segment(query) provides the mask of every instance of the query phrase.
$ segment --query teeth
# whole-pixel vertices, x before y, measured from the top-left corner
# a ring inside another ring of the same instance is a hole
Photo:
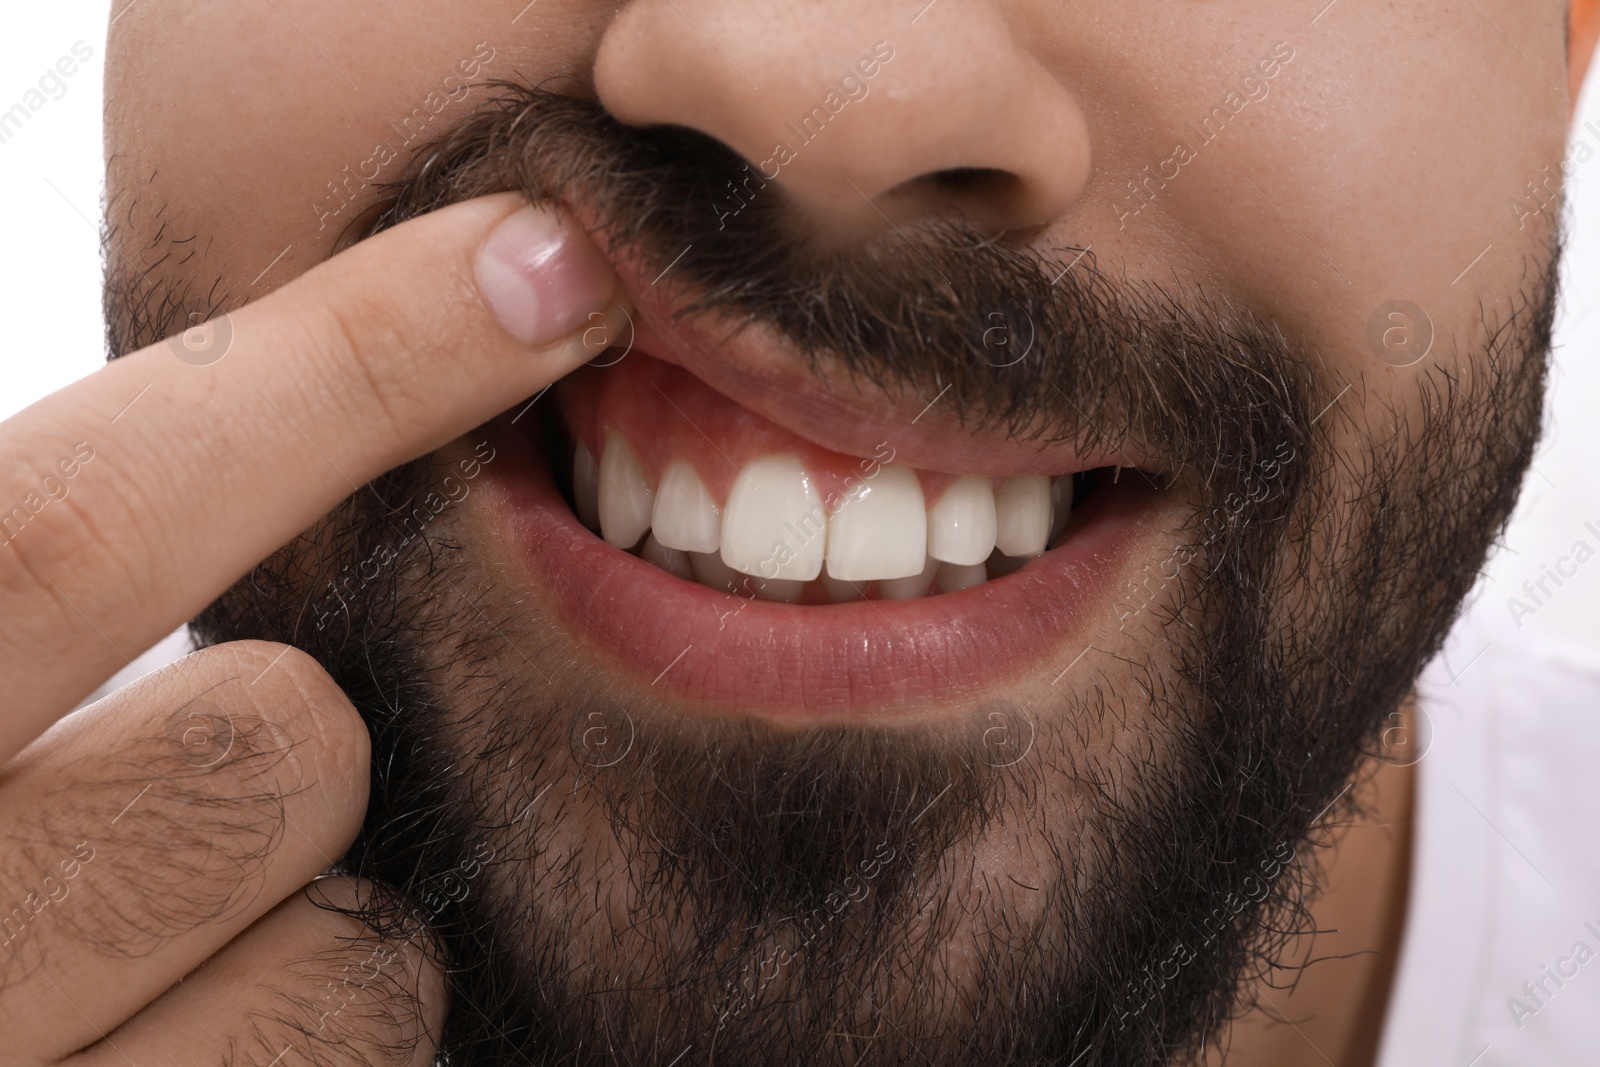
[[[762,599],[787,602],[793,602],[799,599],[806,583],[802,581],[775,579],[766,580],[739,572],[728,566],[717,553],[688,552],[675,554],[685,556],[694,581],[721,592],[726,592],[745,597],[753,596]],[[653,538],[646,542],[645,551],[640,553],[649,560],[648,551]]]
[[[641,558],[677,577],[686,580],[694,580],[694,572],[688,554],[682,551],[662,545],[652,533],[647,536],[640,550]]]
[[[732,569],[766,579],[810,581],[821,573],[828,531],[828,517],[815,487],[797,457],[790,455],[765,456],[748,464],[734,482],[723,513],[720,549],[722,560]]]
[[[1051,484],[1051,520],[1049,538],[1049,543],[1053,545],[1065,528],[1070,517],[1073,481],[1071,475],[1055,478]]]
[[[954,564],[970,565],[985,562],[995,545],[997,526],[996,502],[989,479],[975,476],[963,476],[952,483],[927,515],[927,552],[933,559]]]
[[[841,603],[865,599],[864,590],[857,584],[833,577],[826,565],[819,579],[830,603]]]
[[[930,587],[938,570],[942,565],[939,560],[930,557],[926,561],[922,571],[915,575],[880,582],[878,588],[879,597],[886,600],[916,599],[925,595]]]
[[[1005,555],[1015,557],[1035,556],[1044,553],[1049,538],[1051,522],[1051,495],[1050,478],[1040,475],[1006,477],[995,496],[996,518],[996,547]]]
[[[598,530],[600,526],[598,501],[599,489],[599,466],[592,452],[580,441],[574,450],[573,473],[573,492],[576,514],[582,524],[592,530]]]
[[[721,511],[690,463],[684,460],[675,460],[666,470],[657,488],[652,519],[654,536],[662,545],[679,550],[706,553],[716,552],[720,546]]]
[[[795,455],[769,455],[750,462],[734,482],[726,506],[719,508],[690,461],[672,460],[653,490],[636,454],[622,435],[608,431],[599,461],[583,443],[574,443],[572,479],[574,509],[580,521],[617,548],[636,551],[643,559],[675,576],[720,590],[770,600],[844,603],[874,597],[894,601],[959,590],[1011,574],[1058,540],[1070,520],[1073,477],[1013,476],[994,488],[989,477],[956,477],[932,508],[926,508],[918,474],[906,467],[883,466],[830,516],[809,474]],[[820,587],[806,597],[805,586],[816,579]]]
[[[639,461],[621,435],[611,431],[606,438],[600,465],[598,496],[599,523],[604,541],[618,548],[629,549],[637,544],[651,524],[652,492]]]
[[[701,584],[721,592],[733,592],[742,590],[746,576],[728,567],[718,553],[707,553],[692,552],[688,554],[695,580]]]
[[[828,520],[827,561],[829,575],[845,581],[867,581],[905,578],[918,575],[925,565],[927,522],[923,495],[917,475],[906,467],[884,466],[847,498]]]
[[[938,569],[935,579],[935,583],[941,592],[950,593],[981,584],[988,579],[987,570],[983,564],[963,565],[944,563]]]

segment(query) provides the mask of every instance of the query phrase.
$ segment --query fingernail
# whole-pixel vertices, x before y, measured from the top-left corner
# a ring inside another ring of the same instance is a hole
[[[597,366],[611,366],[625,358],[631,351],[635,340],[634,307],[626,292],[619,288],[612,300],[603,310],[587,314],[585,328],[572,334],[568,343],[571,357],[581,362],[598,361]]]
[[[553,343],[588,323],[591,313],[603,311],[617,291],[619,280],[596,246],[571,218],[560,218],[552,211],[528,205],[495,226],[477,255],[476,272],[481,293],[506,331],[531,347]]]

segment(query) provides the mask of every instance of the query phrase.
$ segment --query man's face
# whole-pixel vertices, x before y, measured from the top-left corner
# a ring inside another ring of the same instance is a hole
[[[1449,622],[1511,500],[1535,433],[1553,293],[1554,197],[1567,106],[1563,6],[1553,3],[1335,5],[937,2],[768,5],[717,0],[353,5],[144,3],[116,23],[107,85],[112,341],[119,352],[266,293],[354,238],[452,200],[514,187],[582,218],[615,264],[637,312],[606,357],[472,435],[366,489],[217,603],[199,623],[206,638],[275,637],[315,652],[373,723],[377,786],[350,868],[399,888],[436,929],[457,969],[447,1043],[467,1062],[969,1062],[1144,1062],[1200,1045],[1304,905],[1306,832],[1340,792]],[[601,537],[586,529],[585,451],[598,458]],[[651,548],[649,523],[675,544],[717,539],[698,559]],[[997,556],[982,540],[992,497]]]

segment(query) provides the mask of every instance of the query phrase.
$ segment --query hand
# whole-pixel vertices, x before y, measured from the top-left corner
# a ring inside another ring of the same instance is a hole
[[[213,327],[211,337],[232,336],[220,357],[194,358],[174,341],[131,353],[0,425],[0,799],[0,1063],[173,1065],[254,1062],[359,1062],[430,1063],[445,1010],[444,981],[423,944],[385,939],[325,905],[350,906],[366,888],[343,878],[320,878],[355,838],[367,803],[369,739],[362,718],[313,659],[289,647],[246,641],[200,651],[63,718],[134,653],[154,644],[364,482],[477,426],[599,353],[582,338],[592,313],[622,314],[616,278],[582,232],[508,193],[448,207],[362,242]]]

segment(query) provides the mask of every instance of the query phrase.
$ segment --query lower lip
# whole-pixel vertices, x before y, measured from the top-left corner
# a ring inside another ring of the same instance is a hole
[[[678,578],[607,544],[579,523],[553,482],[544,456],[521,431],[501,419],[490,428],[500,458],[486,471],[499,499],[491,507],[535,590],[541,592],[590,657],[689,709],[713,715],[754,716],[787,723],[897,721],[971,703],[1016,680],[1059,674],[1081,650],[1092,633],[1117,621],[1109,596],[1132,545],[1154,531],[1164,494],[1124,479],[1119,486],[1094,492],[1071,519],[1062,544],[1010,575],[958,592],[909,600],[798,606],[726,594]]]

